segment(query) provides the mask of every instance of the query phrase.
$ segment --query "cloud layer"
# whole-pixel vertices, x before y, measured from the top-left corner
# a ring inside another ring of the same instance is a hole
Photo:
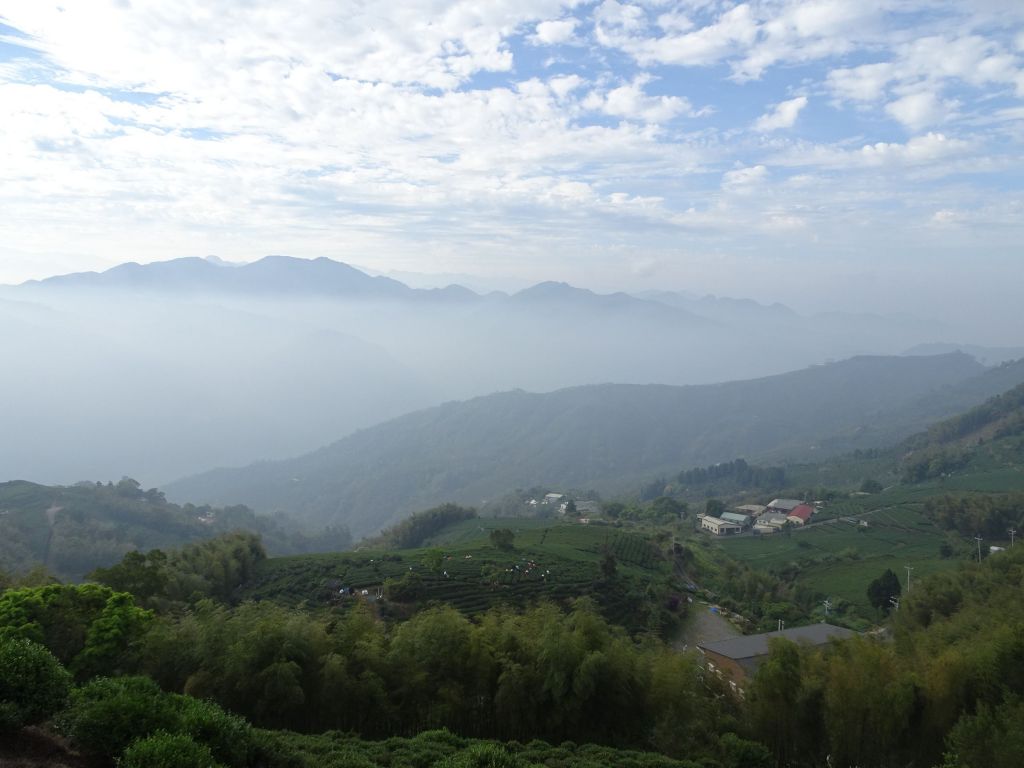
[[[851,269],[915,269],[941,255],[955,269],[958,248],[971,244],[971,258],[1003,259],[1022,235],[1019,211],[1024,112],[1024,7],[1012,2],[813,0],[634,2],[557,2],[553,0],[364,3],[315,0],[286,4],[257,0],[87,0],[62,4],[15,0],[0,7],[0,282],[121,262],[210,253],[238,260],[276,251],[301,256],[326,255],[384,269],[470,272],[510,277],[565,278],[598,286],[642,281],[726,292],[755,292],[780,265],[810,275],[820,290]],[[880,236],[894,245],[887,263],[871,264]]]

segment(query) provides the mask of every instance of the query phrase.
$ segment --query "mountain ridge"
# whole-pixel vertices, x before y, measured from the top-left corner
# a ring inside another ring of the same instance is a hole
[[[716,385],[591,385],[541,393],[513,391],[453,402],[414,412],[352,434],[318,450],[287,460],[213,471],[175,481],[163,488],[170,496],[219,503],[247,503],[264,512],[279,509],[306,520],[350,525],[357,536],[376,531],[409,512],[445,501],[476,504],[515,488],[542,485],[620,491],[650,475],[740,457],[756,460],[803,459],[889,444],[1002,389],[1006,377],[1024,381],[1024,365],[986,384],[990,372],[967,355],[955,353],[927,358],[862,357],[776,376]]]

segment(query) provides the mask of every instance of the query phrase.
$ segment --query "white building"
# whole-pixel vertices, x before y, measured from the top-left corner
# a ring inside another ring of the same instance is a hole
[[[701,519],[701,529],[720,536],[725,535],[732,535],[739,534],[742,530],[742,526],[708,515],[704,515]]]

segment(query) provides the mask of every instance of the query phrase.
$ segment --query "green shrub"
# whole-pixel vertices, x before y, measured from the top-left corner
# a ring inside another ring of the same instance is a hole
[[[185,733],[174,734],[159,731],[150,736],[135,742],[128,747],[117,763],[118,768],[224,768],[214,758],[209,747],[197,743]]]
[[[434,768],[530,768],[530,764],[517,756],[509,754],[503,747],[493,744],[475,744],[462,753],[444,759],[436,763]]]
[[[63,708],[66,701],[72,678],[52,653],[43,646],[28,640],[19,638],[0,639],[0,733],[15,731],[23,726],[40,722],[50,717]]]
[[[455,748],[463,748],[466,744],[467,740],[452,733],[446,728],[432,730],[424,731],[415,736],[414,740],[418,742],[432,742]]]
[[[82,751],[91,756],[112,760],[120,755],[135,740],[149,736],[159,730],[173,733],[181,731],[181,719],[172,696],[161,691],[153,681],[144,677],[123,677],[119,678],[98,678],[73,691],[71,697],[71,706],[65,718],[66,730]]]
[[[310,764],[299,751],[288,743],[286,732],[254,729],[253,733],[254,737],[253,744],[254,764],[271,768],[307,768]]]
[[[243,766],[247,765],[254,748],[253,728],[244,718],[227,712],[215,703],[184,696],[175,696],[179,715],[181,730],[197,742],[207,746],[217,761],[232,766]]]

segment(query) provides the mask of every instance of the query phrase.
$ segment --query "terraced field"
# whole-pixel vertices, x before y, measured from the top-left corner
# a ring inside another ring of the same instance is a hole
[[[521,606],[540,600],[566,601],[587,594],[595,599],[608,619],[637,630],[650,621],[650,612],[662,593],[670,592],[670,564],[644,535],[613,527],[548,521],[475,519],[455,525],[430,542],[432,546],[400,551],[365,551],[273,558],[263,562],[252,580],[238,593],[238,599],[271,600],[292,604],[332,606],[343,610],[359,599],[374,599],[387,579],[398,580],[413,572],[421,581],[422,598],[417,603],[445,602],[470,615],[502,604]],[[502,552],[488,541],[491,529],[508,527],[515,533],[514,549]],[[617,565],[615,578],[609,582],[602,573],[601,564],[606,548],[614,555]],[[354,588],[357,596],[340,596],[340,590]]]
[[[801,530],[762,538],[742,537],[718,542],[728,554],[756,568],[777,571],[789,568],[799,570],[798,580],[832,598],[841,598],[870,611],[866,593],[867,585],[889,567],[905,580],[905,565],[912,565],[914,578],[958,566],[957,560],[940,557],[939,547],[946,539],[946,534],[920,512],[920,502],[907,500],[900,504],[866,512],[859,505],[849,504],[843,510],[859,517],[833,516],[829,521]],[[866,527],[859,524],[860,520],[867,522]]]

